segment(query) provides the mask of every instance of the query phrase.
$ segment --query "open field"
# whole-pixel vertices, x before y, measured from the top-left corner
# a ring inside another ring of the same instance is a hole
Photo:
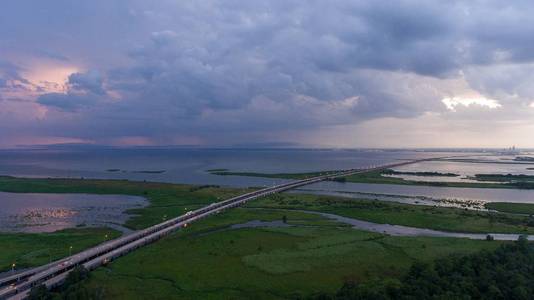
[[[56,260],[69,255],[69,249],[72,245],[72,253],[75,253],[113,238],[120,236],[120,232],[106,228],[89,228],[77,229],[72,228],[51,233],[38,233],[34,234],[24,233],[0,233],[0,271],[6,271],[11,269],[11,264],[15,263],[17,268],[23,268],[43,265],[47,263],[51,260]]]
[[[254,210],[238,208],[203,220],[157,243],[141,249],[94,272],[86,285],[91,288],[103,288],[106,299],[152,298],[157,299],[251,299],[294,298],[320,292],[333,292],[349,279],[364,281],[376,278],[397,278],[406,272],[414,261],[427,261],[453,253],[465,254],[484,249],[495,249],[501,242],[493,242],[443,238],[413,238],[393,237],[336,226],[326,219],[297,212]],[[281,220],[284,214],[290,223],[294,222],[306,226],[277,228],[249,228],[222,230],[224,224],[241,223],[252,220]]]
[[[534,215],[534,204],[522,203],[513,203],[497,202],[494,202],[490,203],[486,203],[485,206],[488,209],[495,210],[501,212],[511,213],[516,214],[530,215]]]
[[[339,198],[339,197],[316,195],[285,194],[283,195],[275,195],[249,203],[246,207],[290,209],[296,209],[325,212],[377,223],[401,225],[446,231],[463,232],[494,233],[534,233],[534,228],[530,217],[501,213],[493,213],[455,208],[424,206],[372,200]]]

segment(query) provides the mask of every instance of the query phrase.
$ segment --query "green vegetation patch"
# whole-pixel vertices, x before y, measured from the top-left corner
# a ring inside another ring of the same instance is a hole
[[[456,177],[460,176],[459,174],[451,173],[430,172],[416,172],[398,171],[390,169],[389,169],[382,171],[382,174],[391,175],[403,175],[422,176],[426,176],[433,177],[431,176],[448,177]]]
[[[534,182],[534,176],[532,175],[528,175],[520,174],[516,175],[512,174],[476,174],[473,178],[473,179],[481,181],[486,181],[507,182],[514,182],[519,181],[530,182]]]
[[[239,176],[258,177],[269,178],[292,179],[304,179],[323,175],[332,174],[339,172],[340,171],[323,171],[319,172],[297,173],[268,173],[246,172],[239,172],[229,171],[225,169],[223,170],[208,170],[211,174],[225,176]]]
[[[210,169],[206,170],[206,172],[213,173],[213,172],[217,172],[228,171],[228,169],[224,168],[218,168],[214,169]]]
[[[154,174],[159,174],[164,173],[167,171],[165,170],[136,170],[138,171],[133,171],[133,173],[137,173]]]
[[[514,161],[521,161],[534,162],[534,157],[524,156],[519,156],[514,158]]]
[[[486,233],[534,233],[533,220],[529,217],[503,213],[479,211],[454,208],[406,204],[374,200],[358,199],[352,199],[320,195],[283,194],[281,195],[273,195],[247,204],[247,207],[260,208],[296,209],[331,213],[343,216],[377,223],[401,225],[422,228],[427,228],[444,231]]]
[[[0,233],[0,239],[1,243],[0,252],[0,271],[5,271],[11,269],[11,265],[15,263],[17,268],[23,268],[43,265],[47,263],[51,260],[53,261],[69,255],[71,245],[73,254],[80,251],[108,240],[120,236],[120,232],[111,229],[103,228],[85,228],[81,229],[68,229],[50,233],[37,233],[33,234],[23,233]]]
[[[501,242],[474,241],[465,239],[417,238],[393,237],[341,227],[317,225],[316,221],[322,218],[325,223],[329,221],[317,215],[299,212],[237,208],[200,221],[156,243],[138,250],[94,272],[85,285],[90,289],[102,288],[105,299],[152,298],[157,299],[274,299],[304,297],[321,291],[334,292],[348,279],[364,281],[374,278],[398,278],[404,275],[415,260],[427,262],[451,253],[466,254],[485,249],[495,249]],[[285,214],[288,221],[300,220],[301,226],[277,228],[255,228],[227,229],[226,225],[246,222],[252,220],[281,220]]]
[[[369,283],[359,284],[354,281],[348,281],[335,294],[329,295],[322,292],[311,299],[330,299],[334,300],[349,299],[488,299],[531,299],[534,292],[534,274],[532,270],[534,263],[534,246],[522,238],[513,244],[503,245],[494,251],[485,251],[464,256],[453,255],[437,260],[430,264],[418,262],[413,265],[407,275],[399,281],[377,281]]]
[[[496,202],[492,202],[490,203],[486,203],[485,206],[488,209],[504,212],[517,214],[521,214],[534,215],[534,204],[522,203],[516,203]]]
[[[526,225],[527,217],[508,214],[468,211],[459,209],[419,206],[386,202],[297,194],[281,194],[249,202],[245,208],[236,208],[199,221],[155,243],[137,250],[95,271],[90,278],[77,284],[76,290],[99,291],[99,298],[112,299],[148,298],[153,299],[225,299],[246,298],[267,299],[304,297],[321,292],[334,293],[345,281],[370,282],[377,278],[397,281],[406,274],[414,262],[427,262],[452,254],[469,254],[484,249],[492,250],[504,243],[495,241],[479,241],[463,239],[419,237],[396,237],[356,230],[318,215],[299,211],[297,209],[327,212],[369,221],[454,231],[485,232],[531,232],[532,228]],[[147,197],[151,203],[148,208],[132,210],[137,215],[127,224],[132,228],[141,228],[181,214],[186,211],[248,191],[207,186],[201,187],[195,186],[121,180],[45,179],[24,179],[0,176],[0,190],[12,192],[78,193],[135,195]],[[1,264],[7,268],[15,259],[21,265],[44,264],[50,259],[45,244],[59,253],[53,259],[67,255],[69,244],[73,245],[73,253],[103,241],[106,229],[83,228],[39,235],[25,234],[0,236],[0,240],[11,247],[0,249]],[[230,225],[244,223],[253,220],[270,221],[281,220],[292,226],[231,229]]]

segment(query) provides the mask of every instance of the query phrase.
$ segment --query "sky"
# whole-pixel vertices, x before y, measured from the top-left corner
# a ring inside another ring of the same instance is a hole
[[[430,1],[256,0],[252,1],[172,0],[106,0],[76,1],[5,0],[0,2],[0,148],[61,143],[80,143],[127,146],[182,145],[213,146],[406,147],[534,147],[534,3],[530,1]]]

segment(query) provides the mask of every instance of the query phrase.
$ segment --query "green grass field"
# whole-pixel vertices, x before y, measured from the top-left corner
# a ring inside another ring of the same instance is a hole
[[[533,215],[534,215],[534,204],[522,203],[517,203],[497,202],[494,202],[490,203],[486,203],[485,206],[488,209],[495,210],[500,212],[504,212],[516,214]]]
[[[300,297],[323,291],[334,292],[347,279],[363,281],[379,278],[399,278],[415,260],[427,261],[453,253],[465,254],[484,249],[493,249],[501,243],[458,239],[392,237],[336,226],[322,217],[296,212],[260,210],[238,208],[201,221],[157,243],[141,249],[106,266],[97,270],[86,284],[92,288],[103,288],[106,299],[281,299]],[[289,223],[296,223],[302,226],[282,228],[251,228],[223,230],[223,225],[260,219],[265,220],[281,219],[285,214]]]
[[[447,231],[464,232],[493,233],[534,233],[534,228],[529,217],[503,213],[493,213],[455,208],[437,207],[360,199],[351,199],[318,195],[286,194],[282,195],[275,195],[249,203],[247,207],[308,210],[326,212],[376,223],[401,225]]]
[[[33,234],[23,233],[0,233],[0,271],[5,271],[11,269],[11,264],[15,263],[17,268],[24,268],[34,266],[44,265],[51,260],[56,260],[69,255],[71,245],[73,254],[89,247],[119,236],[120,232],[105,228],[86,228],[82,229],[68,229],[59,231],[52,233],[37,233]]]

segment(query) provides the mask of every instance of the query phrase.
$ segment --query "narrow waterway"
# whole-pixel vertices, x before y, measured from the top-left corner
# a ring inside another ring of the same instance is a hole
[[[386,234],[396,236],[418,236],[441,237],[445,237],[464,238],[480,240],[486,239],[487,235],[491,235],[496,240],[500,240],[511,241],[516,240],[522,235],[518,234],[484,233],[485,234],[477,233],[468,233],[450,232],[433,230],[429,229],[387,224],[381,224],[350,218],[328,213],[303,210],[298,211],[319,215],[343,223],[351,225],[356,229]],[[529,235],[528,240],[534,240],[534,235]]]
[[[319,215],[338,222],[351,225],[355,229],[373,232],[395,236],[404,236],[413,237],[417,236],[436,237],[441,237],[464,238],[478,240],[482,240],[486,239],[488,235],[492,236],[494,240],[509,241],[515,241],[522,235],[518,234],[486,233],[468,233],[441,231],[429,229],[404,226],[400,225],[382,224],[370,222],[352,218],[340,216],[335,214],[314,211],[304,210],[286,210],[289,211],[295,211]],[[301,226],[299,225],[292,225],[284,223],[281,221],[272,221],[268,222],[255,220],[244,223],[235,224],[226,228],[229,229],[250,228],[267,227],[284,227]],[[528,240],[534,241],[534,235],[527,235]]]

